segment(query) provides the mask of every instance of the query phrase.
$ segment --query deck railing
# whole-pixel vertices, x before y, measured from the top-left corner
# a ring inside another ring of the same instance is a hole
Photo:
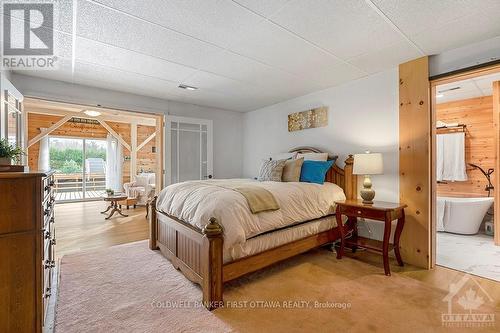
[[[72,196],[63,196],[62,193],[75,192],[83,192],[83,183],[85,180],[85,188],[86,192],[100,192],[105,191],[106,183],[105,174],[101,173],[88,174],[84,176],[80,173],[67,174],[57,173],[54,176],[55,180],[55,184],[54,189],[56,196],[56,198],[60,198],[60,200],[65,197],[71,198]],[[81,194],[80,196],[81,198],[76,199],[82,199]]]

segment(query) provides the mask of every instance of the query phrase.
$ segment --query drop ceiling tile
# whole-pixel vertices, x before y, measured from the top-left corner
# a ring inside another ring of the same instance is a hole
[[[79,11],[77,31],[78,35],[88,39],[92,39],[115,46],[158,57],[173,62],[186,65],[190,67],[197,67],[203,57],[219,52],[219,48],[214,46],[171,31],[167,29],[148,23],[86,1],[79,0],[78,5]]]
[[[329,54],[311,45],[305,41],[293,35],[281,28],[267,21],[263,21],[260,25],[249,30],[247,36],[234,44],[229,48],[240,54],[263,61],[265,63],[290,72],[295,74],[302,75],[310,71],[316,71],[320,68],[324,68],[341,64],[342,62]]]
[[[498,18],[500,12],[481,13],[466,17],[462,20],[457,20],[446,24],[436,29],[428,29],[416,35],[409,37],[428,54],[438,54],[444,51],[460,47],[465,45],[495,37],[500,35],[500,21]]]
[[[135,94],[158,97],[167,98],[174,96],[174,92],[178,89],[176,85],[167,81],[127,72],[121,71],[98,65],[79,62],[77,62],[75,67],[74,82],[114,90],[122,91]]]
[[[338,65],[324,68],[320,71],[312,71],[308,73],[301,76],[301,79],[313,82],[317,85],[322,89],[328,88],[337,85],[366,76],[366,73],[349,64],[340,64]]]
[[[60,58],[69,58],[69,60],[72,56],[72,36],[68,34],[59,32],[58,31],[54,31],[54,55],[55,55]]]
[[[273,1],[267,0],[235,0],[235,2],[263,16],[268,17],[277,12],[285,6],[291,0],[271,0]]]
[[[144,75],[175,82],[179,84],[182,80],[195,73],[195,69],[173,63],[154,57],[141,54],[128,50],[86,39],[78,38],[76,45],[77,60],[88,63],[93,63],[99,65]]]
[[[71,71],[71,59],[59,58],[56,65],[56,69],[52,70],[20,70],[13,72],[18,74],[38,77],[54,80],[62,81],[67,82],[71,82],[72,78]]]
[[[427,30],[436,30],[452,21],[469,16],[472,14],[481,12],[481,7],[488,7],[493,6],[496,0],[426,0],[411,1],[390,0],[371,0],[396,26],[408,35],[414,35]]]
[[[407,61],[420,57],[421,55],[415,48],[407,42],[403,41],[378,50],[372,51],[348,60],[353,65],[371,74],[385,70],[396,66]]]
[[[221,50],[212,57],[204,57],[201,61],[199,69],[223,76],[229,78],[252,84],[259,84],[271,77],[279,76],[284,82],[292,76],[284,71],[249,58],[224,50]]]
[[[216,75],[211,73],[205,72],[198,72],[183,81],[183,83],[188,85],[197,87],[201,90],[206,90],[216,92],[227,95],[241,96],[242,97],[251,93],[255,93],[259,90],[255,86],[231,79]]]
[[[456,101],[473,98],[476,98],[484,96],[482,92],[476,89],[476,90],[457,92],[451,92],[440,98],[437,98],[437,102],[438,104],[447,102]]]
[[[51,1],[53,5],[53,28],[60,31],[71,33],[72,29],[72,7],[72,1]],[[8,3],[19,3],[23,4],[28,3],[48,3],[49,1],[45,0],[32,0],[28,1],[24,0],[11,0],[7,1],[1,1]],[[43,16],[36,14],[30,15],[30,20],[33,24],[38,26],[42,24]],[[24,14],[21,12],[14,12],[12,16],[13,17],[24,21]],[[1,6],[1,12],[3,15],[3,6]],[[21,15],[16,15],[17,13],[21,13]]]
[[[463,80],[465,81],[454,82],[440,85],[436,87],[436,91],[439,93],[440,92],[446,93],[450,92],[469,91],[477,90],[477,87],[472,80]],[[459,89],[453,89],[455,88],[461,88]]]
[[[405,40],[396,32],[363,0],[340,1],[322,0],[297,0],[290,3],[278,13],[270,18],[271,20],[292,31],[304,38],[328,50],[342,59],[350,58],[365,53],[369,50],[375,50]]]
[[[496,74],[492,74],[483,76],[473,79],[473,80],[479,88],[483,89],[487,88],[491,88],[494,81],[500,81],[500,73],[494,73]]]
[[[106,0],[96,0],[98,2],[163,26],[172,28],[183,33],[214,44],[224,47],[236,39],[240,39],[239,31],[246,26],[254,26],[264,19],[231,1],[225,0],[172,0],[166,1],[162,0],[140,1]]]

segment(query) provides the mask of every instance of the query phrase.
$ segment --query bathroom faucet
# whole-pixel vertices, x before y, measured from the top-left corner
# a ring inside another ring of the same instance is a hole
[[[480,170],[486,178],[488,182],[488,184],[485,188],[485,192],[486,190],[488,193],[488,198],[490,195],[492,190],[494,190],[494,187],[491,181],[491,176],[494,171],[494,169],[493,168],[489,168],[488,171],[486,171],[482,168],[479,166],[475,164],[469,163],[469,165]]]

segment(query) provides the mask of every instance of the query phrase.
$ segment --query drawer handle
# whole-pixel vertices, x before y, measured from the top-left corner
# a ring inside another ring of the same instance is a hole
[[[362,212],[358,210],[357,213],[357,214],[361,215],[362,213]]]
[[[45,260],[44,268],[46,269],[50,268],[54,268],[55,266],[55,260]]]
[[[55,185],[54,181],[50,181],[49,184],[44,187],[45,191],[49,191],[51,187],[53,187]]]

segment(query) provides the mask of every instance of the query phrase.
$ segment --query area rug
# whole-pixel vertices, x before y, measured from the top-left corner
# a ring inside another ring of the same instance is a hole
[[[144,241],[101,250],[63,257],[61,264],[60,289],[56,314],[56,332],[292,332],[453,332],[457,331],[472,332],[477,330],[464,327],[451,328],[444,325],[442,317],[449,309],[446,301],[448,286],[435,287],[404,274],[409,274],[429,276],[429,272],[398,267],[392,264],[393,274],[389,277],[384,275],[379,256],[375,257],[376,263],[361,261],[367,258],[366,253],[357,253],[361,260],[348,257],[338,261],[333,253],[323,249],[308,252],[225,285],[224,295],[226,306],[210,312],[199,306],[202,295],[199,287],[190,282],[156,251],[150,251]],[[479,310],[484,313],[500,316],[498,295],[489,285],[484,288],[494,299],[485,294],[477,295],[484,301]],[[494,320],[493,325],[479,328],[480,332],[496,332],[500,324]],[[451,276],[459,280],[469,276],[460,274]],[[441,277],[439,283],[446,284],[448,280]],[[453,305],[455,312],[461,309]]]
[[[201,299],[201,290],[171,266],[169,262],[157,252],[149,250],[147,240],[134,243],[115,246],[107,249],[64,256],[61,260],[59,290],[56,310],[55,333],[84,332],[232,332],[231,328],[212,313],[194,303]]]

